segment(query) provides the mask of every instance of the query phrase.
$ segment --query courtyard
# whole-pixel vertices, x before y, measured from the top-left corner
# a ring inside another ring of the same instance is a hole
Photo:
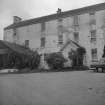
[[[16,74],[0,74],[0,105],[105,105],[105,73],[96,73],[92,71],[73,71],[69,72],[60,72],[44,73]]]

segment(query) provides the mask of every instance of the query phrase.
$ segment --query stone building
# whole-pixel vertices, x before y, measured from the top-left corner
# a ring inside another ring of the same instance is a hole
[[[87,64],[85,65],[89,65],[93,62],[98,60],[102,57],[104,45],[105,43],[105,3],[100,3],[102,4],[98,4],[90,6],[72,10],[63,12],[62,13],[61,9],[58,9],[57,13],[46,16],[40,17],[34,19],[26,20],[21,21],[23,20],[20,17],[14,16],[14,23],[4,28],[4,40],[14,43],[24,45],[27,47],[29,47],[34,50],[38,50],[41,53],[45,53],[58,52],[65,44],[68,40],[71,40],[82,46],[86,49],[86,60]]]

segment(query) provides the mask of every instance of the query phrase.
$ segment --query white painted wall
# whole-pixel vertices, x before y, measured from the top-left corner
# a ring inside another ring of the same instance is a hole
[[[90,45],[91,47],[90,38],[90,30],[89,26],[90,28],[89,23],[89,14],[88,13],[80,15],[79,16],[79,21],[80,19],[79,26],[79,44],[85,48],[87,53],[86,54],[86,55],[88,59],[87,60],[88,66],[91,60],[91,54],[90,50],[91,52],[90,48],[91,50]]]
[[[86,52],[87,52],[86,56],[88,65],[90,65],[91,59],[91,49],[93,48],[97,48],[98,50],[98,59],[100,59],[102,55],[103,51],[103,47],[105,42],[105,39],[103,41],[103,37],[104,39],[105,37],[105,33],[101,27],[103,26],[105,14],[105,10],[101,10],[103,11],[97,11],[96,14],[96,21],[97,39],[97,43],[94,45],[91,44],[90,39],[90,32],[89,17],[89,13],[82,14],[78,16],[79,18],[79,44],[84,47],[86,48]],[[32,49],[40,48],[41,29],[41,24],[39,23],[40,24],[35,24],[22,27],[17,28],[18,35],[19,39],[18,43],[20,44],[24,44],[25,40],[29,40],[29,47]],[[45,46],[44,51],[49,52],[51,52],[59,50],[58,43],[58,37],[57,24],[58,26],[57,20],[52,20],[47,22],[46,23],[46,28],[45,32],[46,42]],[[68,30],[72,30],[73,26],[73,16],[70,17],[64,18],[63,19],[63,27]],[[4,33],[4,40],[6,40],[12,42],[13,42],[13,30],[11,29],[9,30],[5,30]],[[73,33],[65,32],[63,34],[64,40],[64,44],[68,38],[69,38],[73,40]]]
[[[97,28],[96,26],[97,32],[97,42],[98,56],[98,60],[102,57],[104,45],[105,42],[104,37],[104,32],[102,27],[105,23],[104,22],[105,14],[105,10],[101,11],[96,12],[96,16],[97,22],[96,20],[97,24],[96,22],[97,26],[96,24]]]
[[[13,42],[13,30],[11,29],[7,30],[5,30],[4,33],[4,40],[6,41]]]
[[[58,38],[57,24],[57,20],[51,20],[53,21],[46,22],[46,31],[45,29],[46,42],[45,49],[49,50],[49,53],[51,51],[52,53],[54,49],[55,52],[57,50]]]
[[[25,40],[29,40],[29,47],[32,49],[39,48],[40,46],[40,34],[41,36],[40,28],[40,24],[33,24],[35,25],[31,25],[24,27],[22,27],[18,28],[19,36],[20,39],[19,40],[21,44],[24,44]]]

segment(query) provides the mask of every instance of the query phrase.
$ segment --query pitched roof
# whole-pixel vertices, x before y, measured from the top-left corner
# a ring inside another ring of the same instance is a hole
[[[30,49],[26,48],[23,46],[17,44],[11,43],[6,41],[0,40],[0,44],[2,44],[2,48],[5,47],[3,48],[7,48],[15,52],[26,55],[32,55],[33,53]]]
[[[96,4],[94,5],[81,8],[67,11],[63,12],[62,11],[60,15],[56,14],[54,14],[46,16],[36,18],[28,20],[22,21],[21,22],[12,24],[4,28],[4,30],[14,28],[20,27],[24,26],[38,23],[45,22],[52,20],[57,19],[59,16],[63,18],[66,17],[75,15],[79,15],[85,13],[89,13],[93,11],[104,10],[105,8],[105,3],[99,3],[101,4]]]
[[[75,42],[71,40],[69,40],[62,46],[63,47],[59,50],[62,51],[71,43],[72,43],[78,47],[78,48],[81,47],[83,46],[81,46]]]

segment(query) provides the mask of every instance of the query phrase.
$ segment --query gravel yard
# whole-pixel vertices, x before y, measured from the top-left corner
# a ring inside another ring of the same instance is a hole
[[[23,74],[0,74],[0,105],[105,105],[105,73],[97,73],[90,71],[73,71],[71,72],[64,72],[46,73],[41,73]]]

